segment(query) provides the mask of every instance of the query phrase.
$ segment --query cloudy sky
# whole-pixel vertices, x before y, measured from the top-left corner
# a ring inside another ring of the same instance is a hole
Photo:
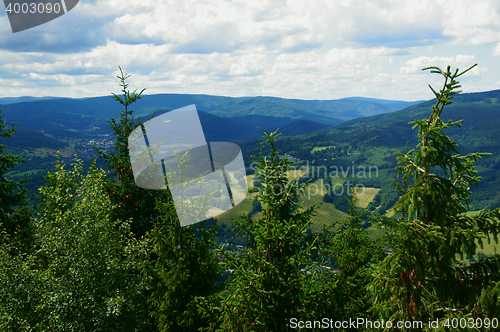
[[[470,92],[500,89],[500,1],[496,0],[348,0],[332,1],[194,0],[82,0],[74,9],[51,22],[13,34],[5,10],[0,9],[0,97],[33,96],[53,96],[76,97],[103,96],[120,90],[117,78],[119,65],[130,75],[130,89],[147,88],[145,93],[194,93],[230,96],[269,96],[306,99],[336,99],[355,96],[411,101],[434,98],[427,84],[440,88],[442,81],[438,75],[420,71],[424,66],[450,66],[464,69],[477,62],[478,66],[461,79],[463,92]]]

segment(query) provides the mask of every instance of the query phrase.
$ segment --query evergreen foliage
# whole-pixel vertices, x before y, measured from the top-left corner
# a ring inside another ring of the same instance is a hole
[[[206,221],[181,227],[176,209],[169,189],[167,187],[167,197],[156,201],[158,211],[162,216],[155,221],[153,229],[147,236],[148,246],[148,258],[145,263],[143,270],[150,294],[148,301],[151,308],[150,314],[154,319],[159,331],[196,331],[200,328],[208,326],[208,320],[199,313],[195,298],[204,299],[216,293],[216,284],[221,275],[221,267],[215,256],[215,244],[213,240],[216,233],[216,222]],[[167,173],[169,186],[181,185],[185,187],[201,183],[203,177],[187,180],[182,176],[188,164],[189,156],[189,151],[184,153],[178,152],[176,156],[179,174],[172,172]],[[190,213],[201,212],[206,212],[207,204],[197,204],[204,201],[211,196],[206,195],[195,202],[182,199],[189,205],[183,208]]]
[[[338,279],[340,287],[338,292],[342,306],[337,313],[336,319],[348,320],[353,318],[363,317],[372,319],[367,312],[371,305],[370,296],[366,289],[371,280],[371,265],[377,263],[383,259],[384,254],[382,244],[370,237],[370,232],[363,227],[364,220],[369,212],[365,209],[358,209],[355,206],[357,200],[354,188],[351,188],[349,208],[349,216],[345,222],[334,221],[332,227],[337,228],[329,242],[330,256],[339,272]]]
[[[56,170],[46,174],[47,184],[40,187],[39,219],[31,221],[22,183],[5,179],[6,172],[22,161],[20,157],[4,153],[5,144],[0,146],[0,331],[290,331],[292,319],[315,322],[325,317],[336,321],[363,318],[373,321],[423,323],[412,330],[479,330],[470,326],[470,319],[500,319],[500,255],[475,255],[485,241],[498,243],[500,209],[484,211],[475,216],[466,215],[472,187],[480,182],[475,165],[486,153],[469,152],[462,155],[458,150],[458,143],[446,135],[461,126],[462,121],[442,121],[442,111],[459,91],[457,78],[470,70],[451,72],[449,65],[445,72],[436,67],[425,68],[444,77],[444,86],[439,92],[430,87],[437,99],[428,118],[411,122],[418,131],[416,148],[397,154],[400,182],[393,182],[400,196],[385,192],[374,200],[385,211],[395,200],[393,219],[385,216],[372,217],[383,237],[375,236],[363,227],[369,211],[356,208],[356,193],[325,196],[325,200],[344,206],[349,215],[345,222],[335,221],[321,232],[311,234],[309,228],[318,206],[304,208],[300,199],[308,184],[302,179],[290,181],[287,171],[295,168],[288,156],[280,156],[275,132],[264,131],[267,147],[260,145],[260,156],[255,159],[255,194],[251,212],[233,221],[233,226],[247,242],[246,248],[228,251],[215,245],[216,221],[211,219],[182,228],[170,189],[149,192],[136,186],[132,174],[127,143],[129,133],[142,124],[127,107],[142,97],[142,92],[129,92],[126,81],[130,76],[119,70],[123,96],[113,95],[125,108],[119,120],[111,119],[110,124],[115,136],[115,151],[99,151],[113,177],[93,164],[86,173],[80,159],[67,167],[58,156]],[[362,144],[350,145],[340,137],[336,143],[323,132],[324,147],[315,151],[315,158],[349,155],[338,163],[345,167],[364,160],[357,152]],[[190,155],[189,151],[176,154],[178,174],[167,173],[169,187],[201,184],[205,178],[183,179]],[[205,215],[212,193],[187,200],[181,212],[196,216]],[[9,138],[17,127],[8,128],[0,112],[0,137]],[[396,129],[388,135],[374,130],[361,134],[373,140],[398,134]],[[386,172],[375,179],[365,179],[381,187],[392,177]],[[388,165],[393,165],[394,158],[375,156]],[[301,151],[311,157],[312,142]],[[457,329],[452,326],[451,319],[459,319]],[[324,171],[313,176],[321,178],[329,175]],[[439,321],[438,329],[426,324]],[[494,179],[494,173],[486,173],[487,179]],[[254,221],[250,218],[257,213],[262,216]]]
[[[125,74],[119,66],[121,75],[117,76],[120,81],[120,85],[122,88],[123,98],[113,93],[113,99],[117,101],[124,106],[119,120],[112,118],[108,121],[113,132],[115,139],[114,150],[106,152],[99,148],[95,148],[98,152],[99,158],[105,159],[105,165],[112,175],[108,185],[108,190],[111,200],[114,204],[113,209],[113,219],[118,219],[122,221],[128,220],[132,217],[132,231],[138,237],[143,236],[147,231],[151,229],[153,217],[158,216],[155,212],[155,200],[161,193],[161,191],[148,190],[138,187],[135,183],[131,166],[128,145],[128,135],[136,128],[141,125],[140,119],[135,119],[133,115],[133,111],[128,109],[129,106],[141,98],[144,89],[137,93],[137,89],[131,92],[127,89],[129,84],[125,82],[131,75]]]
[[[21,244],[26,250],[29,245],[32,230],[31,221],[31,210],[27,207],[26,190],[24,186],[29,180],[25,179],[18,181],[6,178],[5,174],[19,163],[24,163],[24,159],[11,153],[7,155],[4,151],[5,145],[0,144],[0,243],[4,240],[8,238],[10,242]],[[3,118],[3,109],[0,109],[0,137],[9,138],[17,131],[17,126],[8,126]]]
[[[308,238],[307,231],[316,209],[315,205],[304,210],[296,198],[305,188],[306,184],[288,183],[287,172],[293,164],[286,156],[282,158],[274,144],[277,132],[269,133],[265,131],[265,138],[271,149],[269,156],[263,156],[261,143],[261,156],[256,159],[256,173],[260,180],[260,187],[256,197],[262,205],[262,217],[254,221],[243,215],[234,222],[234,227],[249,241],[246,250],[224,252],[224,266],[234,274],[225,291],[220,294],[218,307],[212,309],[211,316],[219,319],[216,324],[222,331],[287,331],[291,318],[302,319],[311,319],[332,313],[336,305],[336,298],[333,294],[335,289],[335,278],[333,273],[320,267],[324,261],[318,253],[317,243],[320,235],[316,234]],[[314,254],[318,254],[319,258],[314,260]]]
[[[402,184],[395,184],[402,194],[394,208],[398,218],[379,223],[385,229],[392,243],[392,254],[374,268],[373,279],[370,285],[375,301],[373,311],[384,320],[424,321],[440,319],[441,326],[446,322],[445,317],[499,317],[498,309],[492,309],[491,303],[498,303],[499,256],[495,255],[470,264],[461,262],[465,254],[475,254],[477,247],[481,247],[484,237],[498,239],[500,210],[490,210],[473,217],[465,215],[471,186],[480,180],[473,164],[488,153],[470,153],[462,156],[457,149],[458,145],[442,131],[448,128],[461,125],[461,121],[442,122],[441,118],[444,107],[452,103],[453,95],[459,93],[457,78],[471,69],[475,65],[459,73],[458,69],[452,74],[449,65],[445,72],[436,67],[425,68],[442,75],[445,80],[443,88],[438,92],[431,88],[437,98],[429,118],[411,122],[418,131],[419,142],[416,149],[397,154]]]

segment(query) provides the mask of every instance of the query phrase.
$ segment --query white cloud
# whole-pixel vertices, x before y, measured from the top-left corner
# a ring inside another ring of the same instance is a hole
[[[115,90],[118,65],[132,74],[134,85],[147,87],[149,92],[205,93],[237,96],[250,95],[270,95],[311,99],[330,99],[358,95],[409,100],[422,99],[422,89],[409,89],[406,85],[408,74],[421,74],[422,67],[451,65],[463,69],[477,61],[483,66],[470,72],[470,81],[490,79],[496,71],[491,64],[477,45],[484,45],[492,56],[500,56],[499,2],[492,0],[471,2],[458,0],[376,0],[368,2],[363,0],[323,1],[306,2],[298,0],[265,1],[225,0],[174,0],[168,1],[90,0],[82,2],[69,13],[49,24],[55,32],[47,33],[42,27],[30,34],[0,35],[0,75],[11,87],[0,93],[18,95],[32,88],[40,95],[91,96]],[[414,75],[415,83],[426,89],[425,78]],[[17,91],[13,80],[24,83]]]
[[[242,0],[238,1],[193,1],[151,2],[147,5],[140,5],[136,2],[122,1],[119,8],[113,0],[106,6],[97,1],[94,12],[88,6],[84,8],[85,15],[95,12],[97,17],[102,16],[102,12],[116,12],[116,18],[108,24],[110,36],[123,43],[128,42],[135,43],[142,38],[144,43],[148,40],[160,40],[165,43],[178,47],[186,43],[202,42],[205,36],[211,36],[211,31],[216,32],[214,37],[224,31],[222,36],[226,43],[243,47],[263,45],[267,48],[271,47],[284,50],[300,50],[302,46],[309,48],[318,46],[327,36],[336,40],[345,42],[354,41],[368,44],[379,43],[391,44],[405,40],[410,43],[425,43],[432,39],[441,38],[442,17],[445,7],[433,1],[382,1],[368,2],[360,0],[337,4],[330,1],[316,1],[307,3],[300,1],[262,1],[250,2]],[[126,13],[123,8],[130,8]],[[213,38],[207,42],[214,42]],[[202,50],[208,48],[203,45]]]
[[[443,33],[447,36],[452,37],[453,44],[468,45],[480,45],[500,41],[500,3],[495,0],[467,1],[461,0],[451,0],[444,3],[445,9],[441,20],[443,23]]]
[[[344,28],[344,37],[368,45],[375,45],[379,44],[386,45],[395,46],[399,44],[403,46],[420,45],[420,44],[427,45],[431,40],[443,38],[441,31],[441,26],[440,15],[443,9],[439,4],[434,1],[401,1],[397,0],[387,1],[380,1],[353,1],[351,5],[343,10],[347,28]]]
[[[423,68],[427,67],[436,66],[442,69],[442,70],[446,70],[447,66],[450,65],[456,69],[456,67],[460,67],[460,69],[465,69],[469,66],[473,65],[475,60],[475,55],[457,55],[454,57],[445,57],[435,56],[433,57],[423,56],[409,60],[400,69],[400,74],[409,74],[420,73]]]
[[[496,56],[500,56],[500,42],[498,42],[492,51],[491,55]]]

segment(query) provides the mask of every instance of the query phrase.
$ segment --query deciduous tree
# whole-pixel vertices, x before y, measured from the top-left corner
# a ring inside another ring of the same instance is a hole
[[[112,220],[112,205],[106,192],[106,173],[94,166],[84,175],[82,162],[77,160],[68,171],[58,159],[57,170],[46,175],[48,184],[40,188],[40,219],[35,222],[34,237],[34,252],[16,256],[9,261],[4,249],[0,253],[0,278],[2,285],[0,289],[0,326],[2,330],[43,331],[141,331],[147,327],[146,296],[144,290],[138,253],[141,249],[140,243],[131,236],[129,221]]]

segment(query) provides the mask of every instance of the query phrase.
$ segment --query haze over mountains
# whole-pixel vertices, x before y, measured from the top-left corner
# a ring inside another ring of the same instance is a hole
[[[155,95],[147,95],[131,106],[136,116],[141,116],[144,122],[156,109],[158,114],[189,105],[196,104],[208,141],[224,141],[243,142],[260,138],[262,131],[256,128],[259,126],[268,130],[274,130],[280,127],[284,135],[297,135],[324,129],[329,126],[351,119],[390,112],[415,104],[416,102],[393,101],[364,98],[348,98],[337,100],[304,100],[269,97],[242,97],[238,98],[202,95],[168,94],[159,94]],[[84,139],[97,134],[110,133],[107,119],[118,118],[123,107],[109,96],[78,99],[52,97],[39,99],[34,97],[0,98],[0,104],[4,104],[4,118],[10,123],[20,124],[15,147],[19,148],[28,143],[31,148],[53,147],[62,141],[72,139]]]
[[[0,98],[0,105],[5,105],[18,103],[25,102],[39,101],[43,100],[60,99],[60,97],[36,97],[26,96],[22,96],[20,97],[6,97]]]
[[[230,97],[203,95],[181,94],[157,94],[153,95],[143,95],[143,98],[134,105],[134,110],[137,115],[145,115],[150,114],[156,109],[172,110],[196,103],[197,109],[223,117],[236,117],[250,115],[271,116],[281,118],[288,118],[293,120],[304,119],[306,115],[315,117],[315,122],[333,124],[350,119],[379,114],[399,110],[422,101],[409,102],[357,97],[346,98],[335,100],[310,100],[288,99],[273,97]],[[29,107],[34,110],[47,109],[109,118],[121,111],[121,106],[109,96],[76,99],[72,98],[46,97],[8,97],[0,98],[0,105],[7,105],[18,104],[14,107]],[[32,105],[20,105],[24,103],[29,103]]]

